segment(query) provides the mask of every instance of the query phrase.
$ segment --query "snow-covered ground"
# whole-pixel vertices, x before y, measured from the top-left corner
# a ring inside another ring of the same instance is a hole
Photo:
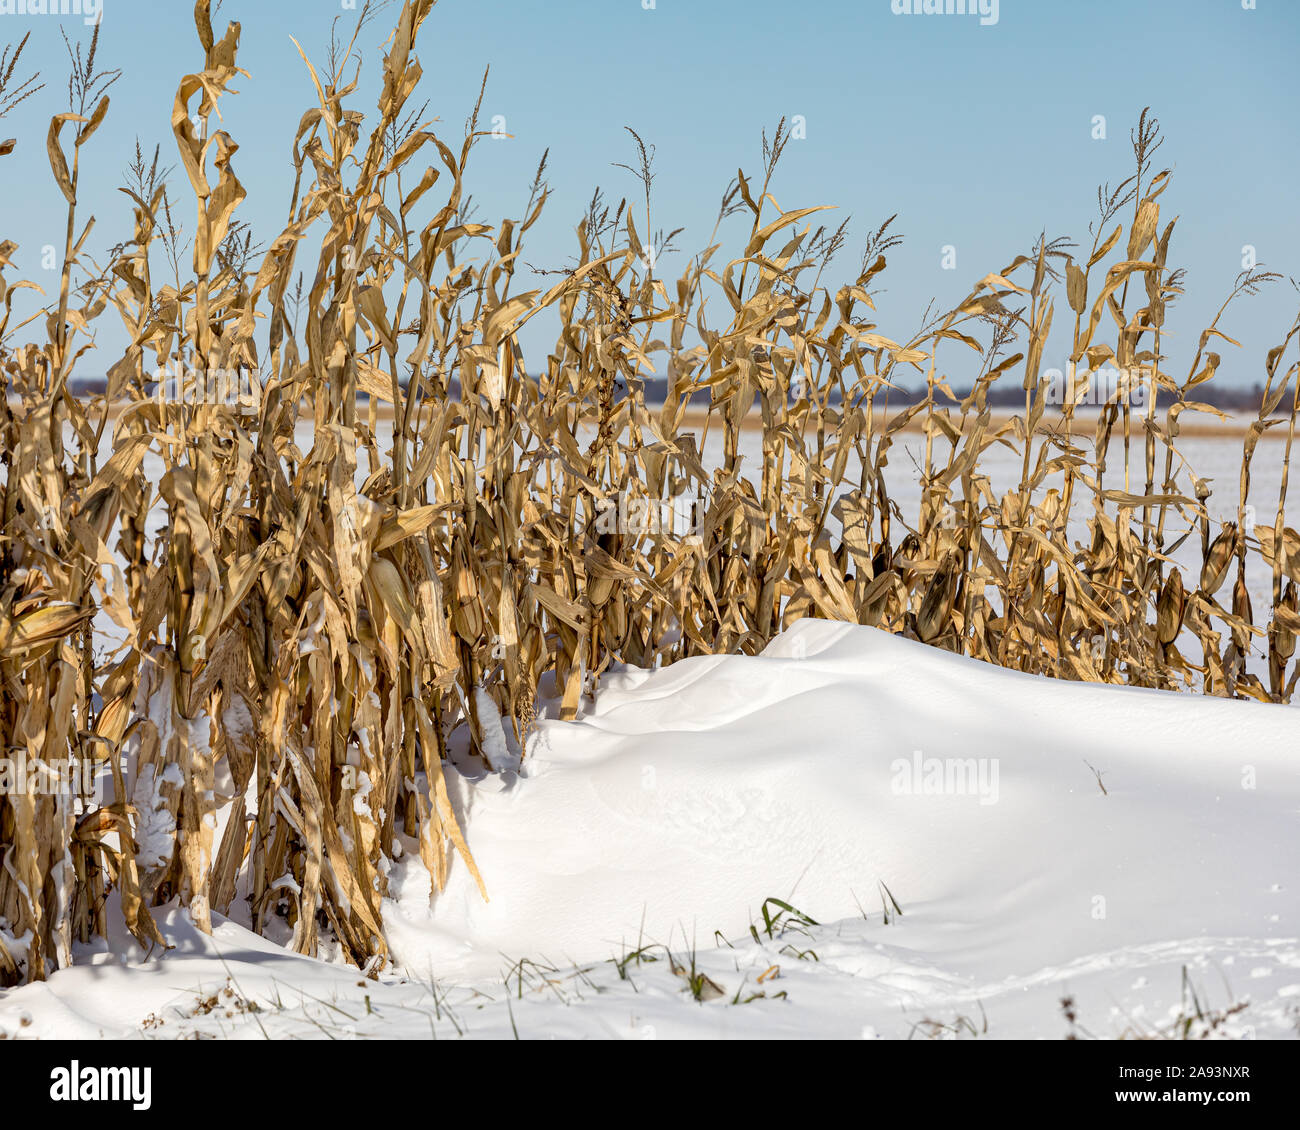
[[[0,996],[0,1035],[49,1037],[140,1036],[614,1037],[811,1036],[909,1038],[1112,1037],[1182,1031],[1264,1039],[1295,1037],[1300,1019],[1300,723],[1293,708],[1052,681],[1003,671],[865,628],[805,620],[756,657],[695,658],[656,672],[623,671],[605,679],[595,703],[576,723],[540,722],[522,773],[454,781],[471,845],[492,899],[485,905],[457,863],[448,890],[430,904],[428,878],[412,850],[395,864],[385,918],[394,963],[373,981],[344,965],[297,957],[229,920],[205,938],[174,907],[159,916],[173,950],[148,956],[122,936],[82,951],[77,967]]]

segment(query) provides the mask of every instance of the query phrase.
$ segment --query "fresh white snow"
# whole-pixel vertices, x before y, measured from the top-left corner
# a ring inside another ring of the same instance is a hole
[[[1294,708],[1022,677],[862,627],[805,620],[756,657],[694,658],[656,672],[622,671],[608,676],[578,722],[540,721],[520,774],[508,771],[472,781],[448,774],[491,899],[486,905],[460,863],[431,906],[429,879],[412,849],[393,865],[384,913],[394,963],[373,981],[344,965],[298,957],[228,920],[204,937],[176,907],[158,914],[173,950],[147,956],[124,935],[81,950],[77,967],[0,996],[0,1033],[12,1036],[585,1036],[642,1038],[746,1036],[1061,1038],[1072,1030],[1061,1000],[1071,998],[1081,1036],[1167,1033],[1180,1017],[1217,1036],[1295,1037],[1300,1017],[1300,852],[1300,716]],[[765,899],[780,899],[816,924],[783,912]]]

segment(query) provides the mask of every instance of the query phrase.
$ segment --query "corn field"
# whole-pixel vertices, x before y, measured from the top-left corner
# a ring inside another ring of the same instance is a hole
[[[321,71],[302,58],[316,96],[292,140],[293,197],[282,232],[254,254],[237,218],[245,193],[217,108],[238,76],[239,24],[215,34],[208,0],[196,3],[196,71],[178,82],[170,127],[194,210],[192,264],[176,254],[178,187],[141,159],[129,184],[135,228],[102,265],[90,259],[80,169],[111,106],[94,50],[73,69],[74,109],[49,122],[48,162],[68,209],[60,288],[32,318],[14,323],[13,242],[0,243],[0,360],[8,393],[0,410],[0,725],[7,757],[39,769],[93,762],[100,788],[0,790],[0,986],[45,978],[107,927],[111,906],[143,945],[165,945],[151,911],[178,899],[202,930],[242,898],[255,931],[283,918],[296,951],[313,955],[326,932],[368,973],[384,968],[386,872],[396,853],[417,850],[438,888],[452,867],[468,867],[490,898],[443,767],[457,741],[485,771],[519,763],[540,708],[571,720],[612,662],[650,667],[701,654],[756,653],[796,618],[822,617],[877,627],[952,652],[1035,675],[1285,703],[1296,694],[1300,535],[1286,524],[1287,471],[1300,407],[1297,321],[1267,355],[1265,399],[1244,440],[1235,522],[1211,522],[1208,490],[1179,453],[1180,420],[1233,341],[1215,319],[1185,377],[1165,371],[1161,326],[1182,288],[1160,202],[1172,176],[1152,171],[1156,126],[1145,114],[1134,136],[1135,172],[1101,194],[1088,248],[1046,239],[981,280],[960,304],[896,341],[875,324],[873,293],[896,241],[887,223],[869,239],[856,280],[833,289],[825,280],[845,232],[818,226],[818,207],[780,208],[769,187],[786,135],[764,138],[763,174],[728,185],[718,216],[748,219],[748,242],[726,254],[712,239],[675,281],[655,274],[647,150],[637,137],[646,201],[593,206],[577,228],[576,260],[534,291],[515,286],[525,238],[547,204],[541,172],[524,217],[489,227],[466,218],[467,168],[480,131],[476,115],[456,145],[435,134],[411,102],[422,75],[415,48],[434,0],[407,0],[386,46],[377,116],[354,107],[353,42]],[[1081,399],[1103,365],[1142,374],[1143,408],[1117,392],[1085,428],[1067,401],[1053,433],[1043,355],[1050,328],[1066,318]],[[890,453],[907,428],[924,434],[920,512],[903,514],[886,485]],[[119,319],[131,344],[110,366],[103,394],[73,394],[98,319]],[[1284,459],[1270,524],[1247,524],[1252,464],[1269,430],[1268,459]],[[992,445],[1014,446],[1021,471],[1016,488],[997,496],[981,468]],[[995,427],[985,396],[997,381],[1023,386],[1024,414]],[[525,358],[519,331],[542,314],[560,327],[549,355]],[[1251,608],[1247,570],[1271,577],[1270,607]],[[761,428],[761,467],[741,467],[744,429]],[[923,380],[922,401],[891,412],[890,389]],[[952,393],[947,366],[978,369],[969,394]],[[1275,277],[1248,271],[1219,311]],[[23,101],[10,59],[0,107]],[[1183,543],[1198,547],[1199,573],[1173,563]],[[691,521],[655,520],[690,499]],[[1071,543],[1070,518],[1086,522],[1087,538]]]

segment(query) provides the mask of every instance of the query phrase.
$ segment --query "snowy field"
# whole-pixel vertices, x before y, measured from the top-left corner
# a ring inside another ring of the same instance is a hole
[[[231,920],[202,937],[174,907],[158,914],[172,950],[147,955],[125,936],[81,950],[77,967],[0,996],[0,1033],[12,1037],[592,1037],[642,1039],[689,1037],[1044,1038],[1187,1034],[1260,1039],[1295,1038],[1300,1017],[1299,726],[1292,708],[1043,680],[996,669],[865,628],[807,620],[779,638],[759,657],[696,658],[657,672],[621,671],[605,679],[595,704],[577,723],[541,722],[522,773],[451,781],[492,900],[484,905],[460,865],[436,901],[412,845],[395,865],[384,911],[393,962],[373,980],[342,964],[298,957]]]

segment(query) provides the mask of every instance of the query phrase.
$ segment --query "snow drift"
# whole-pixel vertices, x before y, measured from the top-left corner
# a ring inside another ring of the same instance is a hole
[[[426,878],[417,869],[399,868],[397,900],[384,908],[398,959],[415,968],[477,975],[498,970],[502,954],[563,953],[577,960],[606,956],[641,937],[744,935],[766,896],[779,896],[821,922],[879,909],[879,882],[896,897],[909,921],[942,927],[917,943],[992,976],[1130,945],[1209,934],[1266,937],[1296,935],[1297,817],[1300,812],[1300,714],[1292,708],[1021,676],[866,628],[807,619],[783,634],[761,656],[693,658],[656,672],[625,672],[604,682],[594,708],[576,723],[542,722],[523,779],[493,776],[467,787],[468,831],[492,900],[485,905],[462,867],[430,911]]]

